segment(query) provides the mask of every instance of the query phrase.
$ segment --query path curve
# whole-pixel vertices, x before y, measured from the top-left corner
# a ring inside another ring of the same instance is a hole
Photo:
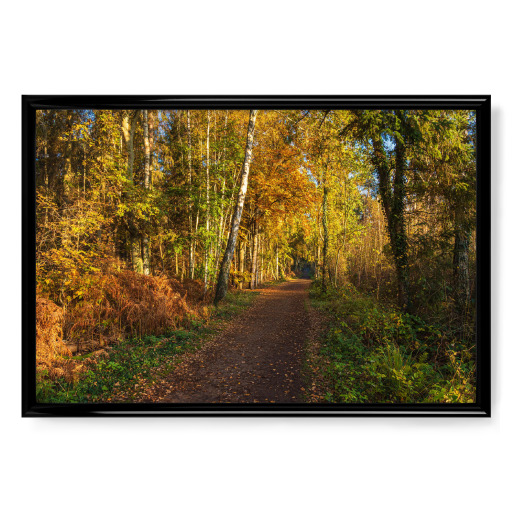
[[[144,402],[181,403],[290,403],[303,402],[304,385],[301,378],[305,344],[310,326],[309,316],[304,306],[311,280],[298,279],[264,289],[253,305],[237,317],[213,340],[207,343],[195,353],[186,355],[173,372],[145,392]]]

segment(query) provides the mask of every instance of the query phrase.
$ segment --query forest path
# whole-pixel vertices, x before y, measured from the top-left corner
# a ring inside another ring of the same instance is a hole
[[[146,391],[140,401],[148,403],[289,403],[303,402],[304,386],[300,375],[305,355],[305,345],[310,329],[310,319],[305,307],[310,280],[298,279],[264,289],[253,305],[236,318],[214,339],[208,342],[195,353],[187,354],[172,372]]]

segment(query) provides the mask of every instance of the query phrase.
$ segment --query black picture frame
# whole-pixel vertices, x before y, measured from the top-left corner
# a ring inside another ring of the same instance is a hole
[[[406,416],[491,417],[491,270],[490,266],[491,230],[490,200],[491,196],[491,95],[401,96],[154,96],[81,96],[23,95],[22,103],[22,417],[58,416],[258,416]],[[144,108],[149,109],[277,109],[313,108],[318,109],[394,109],[398,108],[431,109],[471,109],[476,111],[477,121],[477,306],[476,402],[471,404],[162,404],[98,404],[37,404],[36,399],[36,341],[35,205],[35,143],[36,109],[116,109]]]

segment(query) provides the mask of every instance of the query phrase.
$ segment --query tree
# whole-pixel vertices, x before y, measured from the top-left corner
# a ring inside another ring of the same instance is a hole
[[[387,222],[388,233],[395,265],[399,305],[406,311],[410,309],[408,247],[404,213],[406,196],[405,174],[406,166],[406,144],[412,142],[412,127],[406,111],[353,111],[353,120],[343,131],[344,134],[350,134],[361,142],[366,144],[370,151],[370,160],[376,172],[378,193]]]
[[[432,245],[437,237],[444,241],[443,251],[448,252],[446,241],[452,239],[452,295],[457,310],[463,323],[470,297],[470,246],[473,232],[475,228],[476,208],[476,196],[474,192],[476,185],[476,130],[474,113],[469,111],[435,111],[419,116],[419,125],[423,138],[417,146],[412,164],[420,171],[413,179],[414,193],[426,201],[440,222],[440,229],[430,231],[429,238]]]
[[[148,110],[143,110],[143,127],[144,149],[144,187],[146,191],[149,191],[151,182],[151,174],[150,161],[151,157],[149,119]],[[147,221],[144,224],[144,230],[142,239],[143,275],[149,275],[150,271],[150,241],[149,239]]]
[[[123,111],[122,116],[122,131],[125,145],[128,151],[127,177],[129,186],[134,184],[134,162],[135,158],[134,145],[135,132],[140,114],[139,110],[133,111]],[[140,235],[135,224],[132,216],[128,219],[129,242],[132,265],[133,269],[139,273],[143,273],[143,264]]]
[[[215,305],[224,298],[227,292],[230,267],[233,257],[242,215],[247,189],[254,137],[255,123],[258,110],[250,110],[249,121],[247,133],[247,138],[244,162],[237,202],[233,215],[230,232],[224,256],[222,261],[218,278],[215,297],[214,301]]]
[[[43,289],[60,302],[65,295],[64,277],[72,271],[85,276],[102,268],[132,269],[144,274],[159,273],[178,278],[187,286],[186,277],[195,279],[203,301],[208,302],[213,283],[217,294],[220,277],[231,279],[233,285],[256,287],[267,278],[278,278],[293,271],[316,276],[323,290],[342,287],[349,281],[361,291],[406,308],[413,302],[415,315],[442,311],[454,325],[469,325],[465,318],[474,313],[476,195],[475,112],[466,111],[402,110],[382,111],[269,110],[258,112],[258,135],[253,144],[249,133],[254,112],[244,111],[195,110],[127,111],[93,110],[37,111],[37,227],[38,269]]]

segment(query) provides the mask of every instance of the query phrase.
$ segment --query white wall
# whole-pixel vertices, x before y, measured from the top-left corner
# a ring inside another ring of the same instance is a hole
[[[180,2],[173,8],[169,2],[48,1],[7,3],[2,8],[0,162],[3,189],[0,217],[2,221],[2,355],[1,388],[3,396],[1,465],[3,469],[1,503],[11,503],[5,510],[80,511],[191,510],[342,510],[449,511],[505,510],[510,504],[511,415],[509,366],[511,359],[509,332],[511,271],[506,257],[512,252],[510,232],[511,223],[512,161],[510,154],[512,101],[510,17],[503,1],[447,1],[287,2]],[[20,94],[90,94],[493,94],[493,419],[332,419],[115,419],[20,419]]]

